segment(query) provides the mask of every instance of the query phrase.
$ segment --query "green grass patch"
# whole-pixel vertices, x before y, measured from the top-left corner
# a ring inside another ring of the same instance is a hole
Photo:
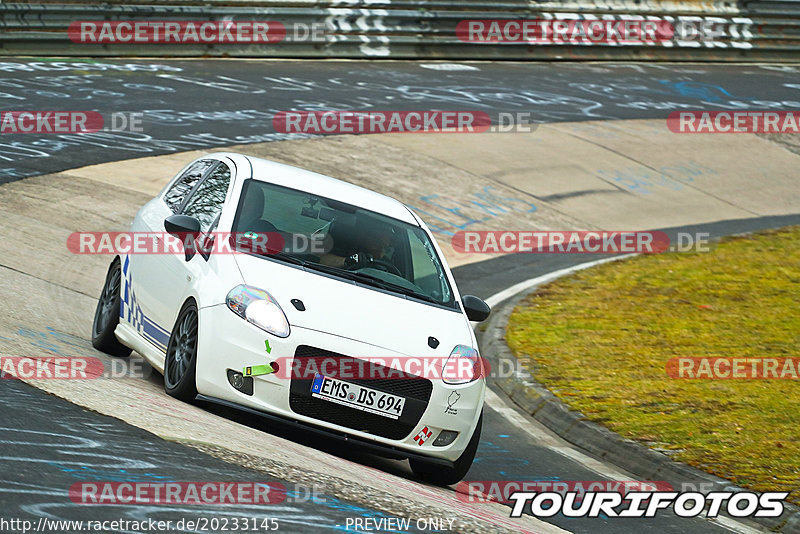
[[[522,301],[510,317],[506,336],[509,346],[528,370],[566,404],[617,433],[663,451],[676,459],[756,491],[793,491],[788,500],[800,504],[800,380],[691,380],[668,378],[665,365],[673,357],[800,357],[800,226],[722,241],[711,253],[674,253],[639,257],[603,265],[551,283]]]

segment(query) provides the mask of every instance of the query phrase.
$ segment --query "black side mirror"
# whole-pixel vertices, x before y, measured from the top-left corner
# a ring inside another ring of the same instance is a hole
[[[481,322],[488,318],[491,312],[491,309],[485,301],[475,296],[469,295],[465,295],[462,299],[462,303],[467,317],[470,321]]]
[[[195,217],[184,215],[171,215],[164,220],[164,227],[168,233],[180,239],[183,243],[186,261],[192,260],[196,252],[195,238],[201,233],[201,225],[199,220]]]
[[[201,233],[201,227],[200,222],[197,218],[190,216],[177,214],[179,215],[172,215],[166,218],[164,224],[166,231],[172,235],[179,237],[185,234],[190,234],[195,235]]]

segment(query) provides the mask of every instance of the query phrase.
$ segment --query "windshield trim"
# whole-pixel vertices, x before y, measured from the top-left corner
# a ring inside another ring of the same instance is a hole
[[[278,263],[330,278],[416,302],[454,311],[461,311],[455,291],[450,281],[446,268],[435,247],[431,245],[430,250],[434,256],[450,295],[450,300],[446,302],[437,302],[427,295],[414,295],[354,279],[325,270],[295,263],[278,255],[266,254],[260,254],[250,251],[241,251],[246,254]],[[259,182],[277,188],[292,191],[303,194],[314,195],[320,198],[347,205],[359,210],[377,215],[394,221],[399,225],[419,229],[433,245],[433,237],[415,220],[413,224],[360,206],[321,196],[306,190],[288,187],[264,180],[259,180],[251,177],[243,180],[242,187],[232,224],[232,228],[236,228],[242,210],[245,197],[251,182]],[[297,260],[304,261],[301,257],[289,256]],[[388,280],[385,284],[392,284]]]

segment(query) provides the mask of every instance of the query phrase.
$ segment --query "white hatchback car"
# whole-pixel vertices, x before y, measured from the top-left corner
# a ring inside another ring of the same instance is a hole
[[[478,446],[485,390],[485,370],[469,320],[482,322],[490,313],[489,307],[476,296],[461,297],[439,247],[424,222],[403,203],[360,187],[301,169],[234,153],[219,153],[200,158],[183,169],[158,196],[140,208],[130,232],[152,234],[155,241],[180,235],[188,246],[166,253],[121,254],[112,261],[96,310],[92,339],[95,348],[116,356],[127,356],[133,348],[163,374],[166,393],[188,402],[199,397],[309,427],[325,435],[357,441],[380,455],[409,459],[414,473],[436,484],[454,484],[468,472]],[[272,247],[253,246],[262,236]]]

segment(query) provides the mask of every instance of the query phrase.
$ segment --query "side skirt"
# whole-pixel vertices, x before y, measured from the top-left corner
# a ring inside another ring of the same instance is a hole
[[[165,354],[149,342],[140,336],[138,332],[131,327],[127,323],[120,322],[115,329],[115,335],[120,342],[142,355],[146,361],[161,373],[164,374]]]

